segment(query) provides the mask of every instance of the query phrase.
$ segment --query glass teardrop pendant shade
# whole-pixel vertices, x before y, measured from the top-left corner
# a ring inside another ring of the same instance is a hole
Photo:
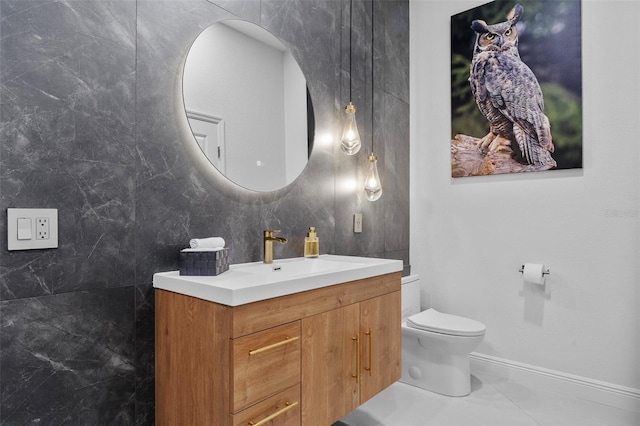
[[[369,201],[375,201],[379,199],[382,195],[382,188],[377,168],[377,158],[373,153],[368,157],[369,163],[369,168],[366,177],[365,181],[364,190],[366,197]]]
[[[353,155],[360,151],[361,143],[355,117],[356,107],[350,102],[345,108],[346,117],[345,118],[341,143],[341,149],[348,155]]]

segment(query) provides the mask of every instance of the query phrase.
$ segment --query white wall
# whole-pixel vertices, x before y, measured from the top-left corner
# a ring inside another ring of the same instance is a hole
[[[450,16],[486,2],[411,0],[411,46],[411,262],[413,270],[422,276],[424,304],[486,323],[487,335],[477,352],[623,386],[640,388],[640,228],[639,224],[640,154],[640,55],[637,23],[640,18],[640,2],[589,0],[582,1],[583,53],[583,136],[584,169],[456,179],[450,178]],[[519,267],[526,262],[546,263],[552,272],[547,284],[548,295],[523,285]]]

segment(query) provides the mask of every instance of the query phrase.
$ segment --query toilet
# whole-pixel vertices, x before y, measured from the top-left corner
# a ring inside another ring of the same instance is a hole
[[[471,393],[469,355],[483,340],[486,327],[481,323],[471,319],[439,312],[434,309],[420,310],[420,282],[418,274],[402,278],[401,294],[402,312],[402,376],[400,381],[423,389],[450,396],[464,396]]]

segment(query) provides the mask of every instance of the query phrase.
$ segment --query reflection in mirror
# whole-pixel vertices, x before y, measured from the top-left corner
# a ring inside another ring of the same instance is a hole
[[[304,75],[293,57],[277,38],[259,26],[245,21],[229,20],[215,23],[203,31],[194,42],[186,58],[183,75],[183,97],[186,112],[195,140],[213,165],[230,180],[246,188],[258,191],[273,191],[284,187],[297,178],[304,168],[311,152],[314,133],[313,110]]]

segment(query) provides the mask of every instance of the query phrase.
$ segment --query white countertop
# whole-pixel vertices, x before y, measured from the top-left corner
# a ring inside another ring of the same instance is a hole
[[[317,258],[298,258],[275,260],[271,265],[259,262],[231,265],[229,270],[217,276],[181,276],[178,271],[163,272],[154,274],[153,281],[154,288],[162,289],[218,303],[230,306],[236,306],[266,299],[315,289],[342,283],[400,271],[403,269],[403,261],[377,258],[330,255],[322,255]]]

